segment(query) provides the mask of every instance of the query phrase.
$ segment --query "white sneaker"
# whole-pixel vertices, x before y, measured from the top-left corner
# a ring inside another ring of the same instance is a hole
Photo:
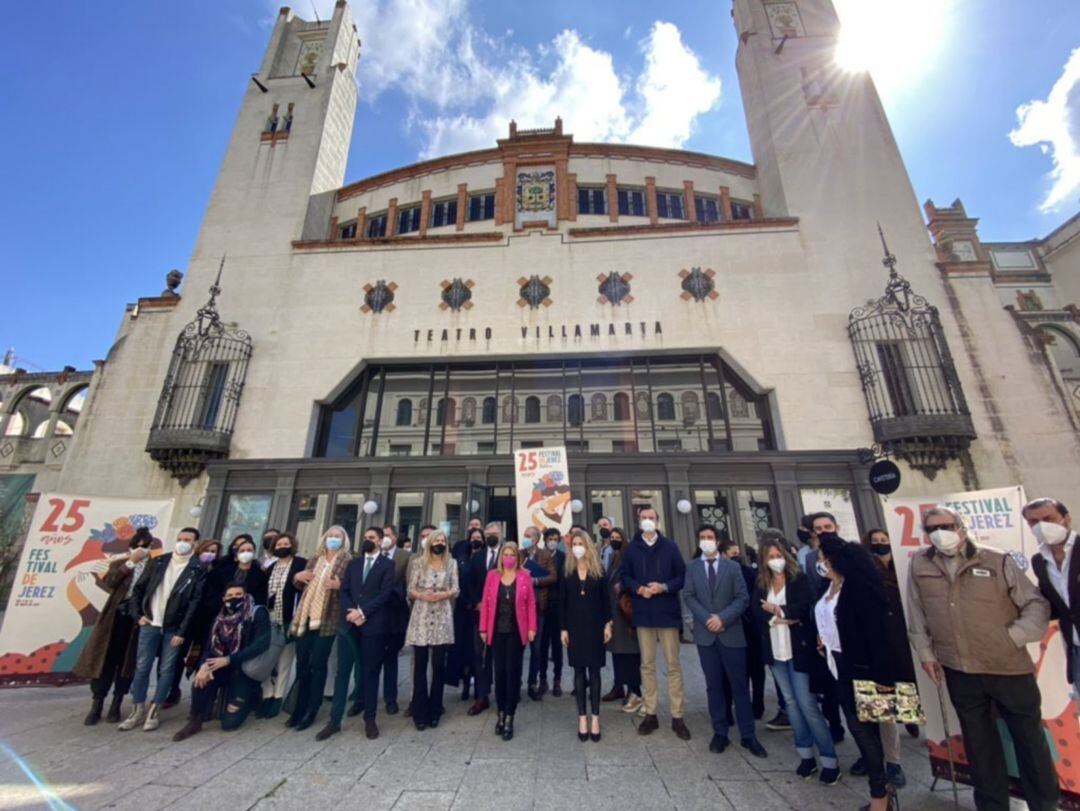
[[[147,711],[143,728],[144,731],[155,731],[160,725],[160,718],[158,705],[152,703]]]
[[[143,723],[146,717],[146,709],[145,704],[135,704],[130,714],[123,722],[118,725],[118,729],[122,731],[127,731],[133,729]]]
[[[630,714],[637,712],[643,705],[643,699],[633,693],[628,698],[626,702],[622,707],[623,712]]]

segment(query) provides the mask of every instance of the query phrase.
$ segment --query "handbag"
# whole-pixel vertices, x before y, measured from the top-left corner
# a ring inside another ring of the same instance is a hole
[[[625,592],[621,592],[617,599],[617,606],[619,611],[626,621],[628,623],[632,625],[633,621],[633,605],[631,596]]]
[[[285,633],[283,628],[274,625],[271,630],[271,638],[269,646],[266,651],[241,663],[241,670],[245,675],[254,680],[261,683],[270,677],[281,653],[286,643]]]
[[[860,722],[874,723],[893,722],[901,724],[913,724],[924,725],[926,721],[916,684],[908,682],[897,682],[894,687],[881,685],[869,680],[853,680],[853,686],[857,717]]]

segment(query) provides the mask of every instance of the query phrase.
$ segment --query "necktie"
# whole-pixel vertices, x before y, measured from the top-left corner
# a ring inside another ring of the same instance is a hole
[[[710,590],[715,590],[717,584],[716,561],[714,560],[708,560],[708,577]]]
[[[362,582],[366,582],[366,579],[369,573],[374,560],[374,558],[370,557],[365,557],[365,564],[363,572],[363,577]]]
[[[494,551],[489,553],[488,567],[487,567],[489,571],[495,568],[496,556]]]

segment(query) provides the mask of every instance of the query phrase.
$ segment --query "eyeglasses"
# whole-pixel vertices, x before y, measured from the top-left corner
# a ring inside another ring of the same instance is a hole
[[[961,525],[956,523],[945,523],[947,524],[929,525],[924,527],[927,534],[931,533],[937,530],[956,531],[960,529]]]

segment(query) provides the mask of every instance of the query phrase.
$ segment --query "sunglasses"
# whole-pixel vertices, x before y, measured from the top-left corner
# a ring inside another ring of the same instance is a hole
[[[961,525],[956,523],[944,523],[946,524],[928,525],[924,527],[926,533],[931,533],[936,530],[957,531],[959,530]]]

